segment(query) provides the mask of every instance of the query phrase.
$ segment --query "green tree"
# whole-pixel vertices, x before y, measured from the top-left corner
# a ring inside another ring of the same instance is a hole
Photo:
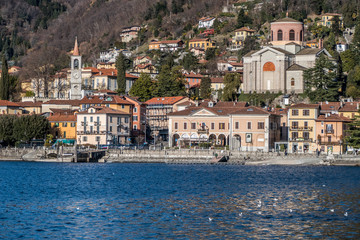
[[[25,116],[17,117],[15,120],[13,125],[14,127],[13,132],[14,140],[18,141],[19,142],[29,142],[33,139],[45,139],[47,133],[48,135],[50,128],[50,124],[46,117],[39,115],[23,115]]]
[[[243,48],[238,51],[238,59],[242,59],[242,57],[251,51],[255,50],[259,50],[260,48],[260,44],[256,41],[256,37],[254,36],[247,36],[245,40],[243,46]]]
[[[194,53],[189,53],[185,55],[181,62],[181,63],[185,70],[189,71],[192,70],[196,69],[198,65],[198,59],[197,57],[192,54]]]
[[[236,100],[238,94],[238,90],[241,84],[240,75],[241,74],[235,73],[227,73],[224,78],[224,85],[225,85],[223,90],[222,99],[224,101],[232,101]]]
[[[332,31],[329,35],[328,39],[325,41],[324,45],[327,51],[332,55],[334,55],[335,50],[336,46],[336,40],[335,35]]]
[[[117,77],[118,93],[123,94],[125,94],[126,88],[126,64],[124,55],[121,53],[120,53],[116,60],[116,63],[115,63],[117,71]]]
[[[243,27],[252,23],[252,20],[244,10],[242,7],[241,10],[239,12],[237,19],[237,27],[239,28]]]
[[[8,73],[8,64],[6,59],[4,55],[3,54],[2,61],[2,70],[0,82],[0,99],[5,100],[9,100],[10,92],[9,86],[10,84],[10,77]]]
[[[210,60],[215,59],[216,55],[216,48],[208,48],[205,52],[205,58],[206,60]]]
[[[358,65],[357,65],[350,71],[349,71],[347,79],[346,95],[350,97],[356,98],[360,97],[360,88],[359,90],[360,82],[360,66]]]
[[[0,139],[4,145],[13,145],[15,141],[14,140],[13,132],[14,130],[14,121],[16,120],[17,116],[13,115],[0,115]]]
[[[360,116],[355,116],[355,120],[348,124],[348,130],[346,130],[347,134],[347,135],[345,138],[345,142],[350,146],[357,149],[360,148]]]
[[[211,93],[211,79],[209,77],[205,77],[201,79],[200,88],[200,97],[204,99],[206,99],[210,97]]]
[[[149,74],[141,73],[140,77],[135,82],[130,90],[129,94],[132,96],[140,97],[139,98],[139,100],[143,102],[144,102],[152,98],[154,89],[156,87],[156,83],[153,82]]]
[[[173,67],[172,69],[167,65],[163,65],[157,79],[158,81],[158,87],[156,92],[156,96],[160,97],[179,96],[183,96],[186,94],[185,83],[184,77],[181,71],[181,67],[179,66]]]
[[[336,37],[340,36],[342,32],[341,30],[341,26],[340,22],[341,23],[339,18],[338,16],[334,16],[332,20],[332,23],[331,27],[332,31],[331,31]]]
[[[337,74],[336,73],[336,67],[328,58],[322,55],[316,60],[315,67],[305,70],[303,75],[305,84],[305,92],[312,102],[329,101],[338,101],[340,84],[336,78]]]
[[[349,49],[341,53],[340,54],[341,60],[343,64],[343,71],[348,73],[349,72],[353,69],[354,69],[357,63],[356,56],[355,52]]]
[[[358,53],[360,50],[360,24],[359,21],[355,27],[355,32],[353,36],[352,42],[352,46]]]

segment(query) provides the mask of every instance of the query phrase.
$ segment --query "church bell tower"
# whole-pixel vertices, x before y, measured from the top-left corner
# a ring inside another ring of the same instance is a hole
[[[71,74],[70,87],[71,85],[70,94],[70,99],[72,100],[81,99],[81,93],[82,87],[81,82],[82,84],[81,71],[81,65],[82,67],[81,57],[79,53],[78,42],[76,36],[73,54],[71,57]]]

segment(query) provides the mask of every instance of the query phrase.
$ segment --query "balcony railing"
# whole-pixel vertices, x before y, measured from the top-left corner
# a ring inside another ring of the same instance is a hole
[[[327,134],[334,134],[334,129],[326,129],[325,132]]]
[[[313,127],[308,127],[310,126],[306,127],[292,127],[294,126],[290,127],[290,131],[313,131]]]
[[[101,121],[94,121],[94,126],[100,126],[101,125]]]
[[[313,139],[311,138],[290,138],[290,142],[313,142]]]
[[[83,121],[81,122],[81,126],[88,126],[88,123]]]
[[[197,132],[199,134],[209,134],[209,129],[198,129]]]

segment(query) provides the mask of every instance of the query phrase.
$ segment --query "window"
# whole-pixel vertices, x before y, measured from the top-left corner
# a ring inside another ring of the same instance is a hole
[[[331,142],[332,140],[331,136],[328,136],[328,142]]]
[[[100,128],[98,124],[97,129],[97,133],[101,132],[100,131]]]
[[[110,130],[111,133],[112,131],[112,127],[111,125],[109,130]]]
[[[292,124],[292,129],[298,129],[298,122],[297,121],[293,121]]]
[[[191,123],[191,129],[196,129],[196,123]]]
[[[294,140],[298,138],[298,132],[292,132],[292,139]]]
[[[252,127],[252,126],[251,122],[247,122],[247,129],[251,129]]]
[[[84,123],[86,123],[87,119],[87,117],[84,117]]]
[[[93,126],[90,126],[90,133],[93,133]]]
[[[291,87],[294,87],[295,85],[295,79],[293,77],[291,80]]]
[[[294,41],[295,39],[295,31],[294,30],[290,30],[289,35],[289,39],[290,41]]]
[[[309,140],[309,132],[303,132],[303,136],[304,140]]]
[[[264,129],[264,122],[258,122],[258,129]]]
[[[178,124],[179,123],[175,122],[174,127],[174,129],[178,129]]]
[[[87,142],[87,137],[85,135],[83,138],[83,142]]]
[[[299,110],[295,109],[292,110],[292,115],[294,116],[298,116],[299,114]]]
[[[282,41],[283,39],[283,34],[282,30],[278,30],[277,35],[277,39],[278,41]]]
[[[127,117],[125,117],[125,123],[129,123],[129,118]]]
[[[137,130],[137,125],[134,125],[133,128],[135,130]]]
[[[91,115],[90,119],[90,122],[93,122],[93,117]]]
[[[71,125],[71,127],[75,127],[76,125],[76,123],[72,122]]]
[[[133,111],[135,113],[137,113],[137,107],[135,107]]]
[[[100,142],[100,136],[96,136],[96,142]]]
[[[112,116],[110,116],[110,123],[112,123]]]
[[[215,128],[215,123],[211,123],[211,129],[214,130]]]
[[[67,127],[67,122],[63,122],[65,123],[62,123],[62,127]]]
[[[235,122],[235,129],[239,129],[239,122]]]
[[[225,128],[225,123],[219,123],[219,128],[220,130],[224,130]]]
[[[307,129],[308,129],[308,122],[306,120],[304,123],[304,128]]]
[[[117,124],[120,125],[121,123],[121,117],[117,117]]]
[[[184,123],[184,127],[183,127],[186,131],[187,127],[187,123]]]
[[[122,104],[121,107],[123,109],[126,107]]]
[[[310,114],[310,110],[305,110],[307,109],[303,110],[303,116],[309,116]]]
[[[303,31],[301,29],[300,34],[300,41],[303,41]]]
[[[271,31],[271,41],[273,41],[273,31]]]
[[[138,116],[133,116],[133,121],[138,121]]]

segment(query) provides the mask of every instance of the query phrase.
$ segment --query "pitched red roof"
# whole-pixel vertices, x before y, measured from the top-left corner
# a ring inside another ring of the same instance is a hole
[[[55,114],[53,115],[48,117],[48,120],[51,122],[76,122],[77,120],[77,119],[76,115],[70,114]]]
[[[15,107],[19,107],[21,106],[17,103],[12,102],[10,101],[4,100],[0,100],[0,106]]]
[[[185,98],[184,96],[176,96],[172,97],[156,97],[149,100],[145,102],[146,104],[150,105],[161,104],[168,105],[172,105],[181,100]]]
[[[328,115],[324,114],[326,115],[321,115],[315,120],[318,122],[322,121],[327,122],[351,122],[351,119],[348,118],[343,116],[339,116],[338,114],[332,114]]]
[[[295,104],[289,107],[289,109],[296,108],[319,108],[319,104],[312,104],[298,103],[300,104]]]
[[[211,77],[213,78],[209,78],[211,79],[211,83],[223,83],[224,82],[224,78],[222,77]]]
[[[200,74],[195,74],[197,73],[190,72],[189,74],[185,74],[183,75],[187,78],[203,78],[204,76]]]
[[[341,103],[339,102],[321,102],[319,103],[321,107],[321,111],[335,111],[339,110],[340,106],[341,108]]]
[[[360,103],[358,102],[347,102],[337,111],[342,112],[358,112],[360,108]]]
[[[18,104],[22,107],[41,107],[43,103],[44,102],[37,101],[35,102],[29,101],[25,102],[20,102],[16,103]]]
[[[107,96],[87,96],[80,100],[80,104],[118,104],[133,105],[132,103],[126,100],[122,97],[117,95],[111,95]]]
[[[61,105],[65,105],[78,106],[80,105],[80,101],[82,100],[49,100],[49,101],[42,103],[45,104]]]
[[[246,27],[242,27],[242,28],[235,30],[235,32],[245,31],[248,32],[255,32],[255,30],[250,29]]]
[[[86,67],[82,69],[85,70],[91,70],[92,73],[99,73],[99,69],[98,69],[94,67]]]

